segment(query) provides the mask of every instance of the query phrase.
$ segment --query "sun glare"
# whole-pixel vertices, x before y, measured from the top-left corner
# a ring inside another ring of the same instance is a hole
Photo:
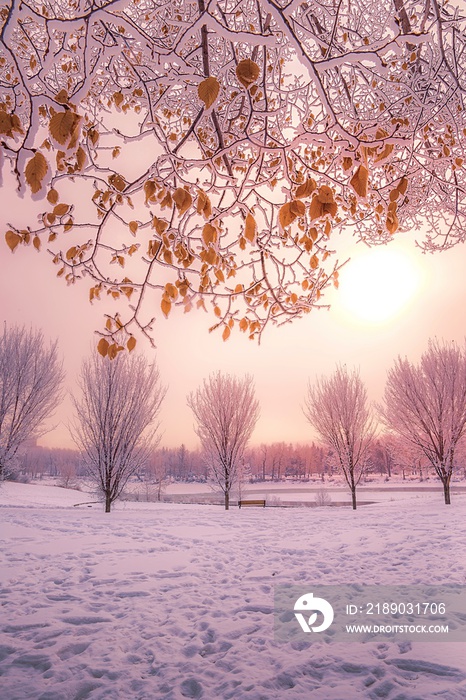
[[[356,253],[340,272],[339,285],[341,306],[345,316],[350,315],[361,321],[376,325],[386,323],[402,313],[414,299],[420,287],[421,276],[419,266],[412,256],[402,250],[384,246]]]

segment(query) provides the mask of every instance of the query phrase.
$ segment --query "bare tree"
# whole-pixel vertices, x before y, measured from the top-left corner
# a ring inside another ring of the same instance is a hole
[[[169,482],[168,475],[168,466],[165,460],[163,451],[157,450],[152,453],[145,467],[144,472],[144,481],[146,500],[148,501],[152,500],[161,501],[164,493]]]
[[[218,372],[209,376],[197,390],[189,394],[187,401],[188,405],[192,410],[197,423],[196,432],[209,460],[214,480],[220,487],[224,495],[225,510],[229,510],[230,492],[237,480],[240,461],[259,417],[259,404],[255,397],[252,377],[246,376],[241,379]]]
[[[312,386],[309,382],[304,412],[306,417],[319,435],[333,450],[339,466],[351,491],[353,509],[357,508],[356,489],[365,471],[368,451],[374,436],[374,425],[367,399],[367,392],[358,372],[354,370],[350,375],[346,368],[339,366],[330,378],[321,377]]]
[[[79,382],[81,393],[81,398],[72,397],[77,415],[72,430],[73,439],[82,452],[89,474],[105,501],[105,512],[110,512],[112,503],[120,496],[129,478],[144,467],[156,443],[158,426],[155,422],[166,391],[160,384],[159,372],[155,364],[150,365],[143,356],[119,354],[113,361],[94,355],[83,363]]]
[[[57,355],[57,342],[46,345],[41,331],[28,330],[24,327],[13,327],[9,328],[5,325],[3,333],[0,337],[0,478],[4,476],[13,463],[18,451],[26,441],[38,438],[48,430],[43,426],[61,400],[61,388],[64,377],[62,367]]]
[[[450,484],[454,467],[455,450],[466,429],[466,348],[459,348],[455,343],[442,343],[437,340],[431,340],[427,350],[417,365],[399,357],[388,374],[383,403],[379,408],[380,414],[387,427],[423,453],[434,469],[443,485],[445,504],[450,504]]]
[[[293,321],[320,304],[323,291],[337,281],[339,264],[332,255],[339,238],[331,233],[350,226],[358,238],[373,244],[385,243],[399,229],[419,231],[427,219],[430,234],[424,242],[429,249],[448,247],[465,238],[466,170],[464,166],[464,91],[466,20],[458,0],[375,0],[292,2],[241,0],[231,5],[224,0],[144,3],[137,0],[38,3],[5,1],[0,16],[0,161],[10,186],[38,201],[36,222],[18,206],[5,237],[10,249],[30,245],[52,249],[59,274],[65,281],[92,280],[90,299],[120,298],[121,315],[110,312],[102,334],[113,355],[123,328],[131,347],[137,332],[151,333],[145,312],[150,304],[148,290],[158,290],[161,314],[169,315],[177,304],[186,311],[206,301],[225,340],[234,327],[257,339],[267,324]]]

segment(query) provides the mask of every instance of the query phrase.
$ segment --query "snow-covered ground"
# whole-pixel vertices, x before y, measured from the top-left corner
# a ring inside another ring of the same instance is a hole
[[[457,494],[449,508],[442,503],[441,491],[424,493],[422,498],[385,500],[354,512],[346,508],[259,508],[223,510],[219,506],[137,503],[122,503],[106,516],[99,505],[72,507],[94,499],[87,494],[48,486],[5,483],[0,486],[1,557],[0,607],[0,697],[4,700],[178,700],[185,698],[260,700],[358,700],[455,700],[466,699],[466,643],[373,642],[346,644],[327,641],[278,643],[274,638],[274,587],[278,584],[311,586],[317,584],[466,584],[464,508],[466,495]]]

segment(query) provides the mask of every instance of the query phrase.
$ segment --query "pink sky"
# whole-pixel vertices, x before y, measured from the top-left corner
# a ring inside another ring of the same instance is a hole
[[[386,372],[398,354],[407,355],[415,361],[426,347],[430,336],[462,342],[465,336],[466,249],[464,245],[437,255],[424,255],[415,247],[413,234],[399,234],[388,248],[403,252],[419,275],[418,290],[398,316],[385,323],[362,322],[342,304],[346,282],[345,268],[341,274],[339,290],[327,293],[324,301],[332,304],[332,310],[314,310],[305,319],[281,328],[270,327],[265,333],[260,346],[236,331],[225,344],[218,333],[208,334],[213,317],[199,310],[185,316],[180,309],[167,320],[160,315],[153,329],[157,350],[153,351],[144,340],[137,346],[158,361],[162,378],[168,389],[161,416],[163,434],[162,446],[197,445],[192,416],[186,404],[186,394],[193,389],[211,372],[218,370],[240,375],[247,373],[254,375],[257,395],[261,404],[261,415],[253,437],[253,443],[284,441],[302,442],[313,439],[313,434],[301,411],[308,380],[318,375],[331,373],[338,362],[358,367],[373,400],[381,400]],[[69,288],[64,281],[56,278],[56,271],[46,250],[39,253],[31,248],[18,248],[12,255],[3,240],[8,222],[24,225],[24,202],[16,197],[11,181],[7,178],[0,192],[0,215],[2,236],[0,242],[0,321],[42,328],[46,336],[58,339],[67,375],[67,388],[72,389],[82,359],[96,344],[95,329],[101,327],[104,312],[118,310],[112,300],[89,305],[87,281]],[[53,446],[72,446],[67,429],[67,422],[71,416],[71,403],[67,397],[51,423],[56,426],[41,443]],[[346,259],[349,250],[354,261],[363,254],[367,257],[367,248],[335,236],[339,260]],[[401,271],[393,265],[388,284],[397,289],[404,284]],[[364,297],[371,299],[374,291],[368,288]]]

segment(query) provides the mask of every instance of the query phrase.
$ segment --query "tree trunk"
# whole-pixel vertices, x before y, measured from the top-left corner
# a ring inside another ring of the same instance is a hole
[[[105,512],[108,513],[110,512],[111,508],[111,500],[110,495],[111,494],[107,493],[105,495]]]
[[[449,476],[442,480],[443,482],[444,495],[445,503],[447,505],[451,504],[450,495],[450,478]]]
[[[229,510],[229,503],[230,499],[229,492],[230,491],[226,490],[224,495],[225,497],[225,510]]]
[[[356,510],[357,506],[356,497],[356,487],[354,486],[353,485],[351,489],[352,499],[352,509],[355,510]]]

